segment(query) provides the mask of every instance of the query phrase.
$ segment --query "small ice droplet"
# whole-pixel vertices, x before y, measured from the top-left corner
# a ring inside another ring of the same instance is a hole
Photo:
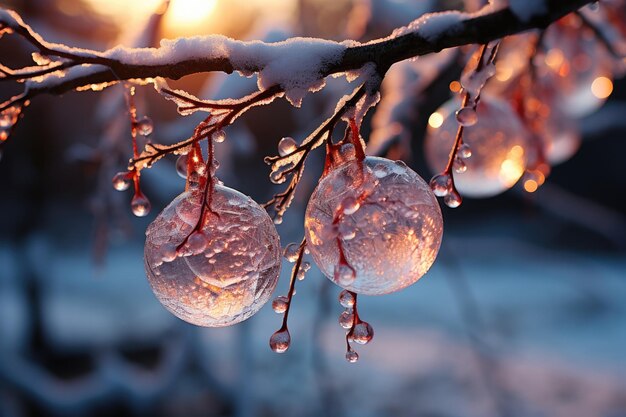
[[[307,272],[309,269],[310,271],[311,266],[310,262],[306,261],[304,261],[301,265],[301,267],[300,267],[302,271]]]
[[[464,143],[459,147],[459,148],[457,153],[460,158],[467,159],[471,157],[472,156],[472,152],[471,148],[468,144]]]
[[[476,111],[471,107],[463,107],[456,112],[456,118],[459,123],[463,126],[468,127],[475,125],[478,121],[478,117]]]
[[[287,260],[292,263],[296,262],[297,259],[299,254],[299,244],[294,242],[292,242],[287,245],[284,250],[283,254],[286,260]]]
[[[386,177],[389,173],[389,172],[385,166],[381,164],[377,165],[376,165],[373,170],[374,175],[378,178],[382,178]]]
[[[345,356],[346,360],[350,363],[355,363],[358,361],[359,357],[358,353],[357,352],[353,350],[348,350],[350,351],[347,351]]]
[[[285,313],[287,309],[289,302],[288,298],[282,295],[275,298],[272,303],[272,307],[274,311],[275,312],[279,314]]]
[[[339,295],[339,301],[342,306],[346,308],[351,308],[355,305],[355,300],[354,296],[351,292],[347,290],[343,290]]]
[[[194,232],[188,237],[187,242],[188,247],[192,254],[196,254],[200,253],[204,251],[208,243],[208,239],[203,232],[199,231]]]
[[[143,136],[149,136],[153,131],[153,124],[152,120],[148,117],[146,116],[139,120],[136,125],[138,133]]]
[[[338,228],[339,234],[342,240],[347,241],[354,239],[356,235],[356,231],[354,227],[351,225],[347,224],[343,221],[339,226]]]
[[[456,156],[453,162],[453,167],[455,171],[455,172],[460,174],[466,172],[467,170],[467,166],[465,162],[461,158],[457,157]]]
[[[283,353],[287,351],[290,345],[290,335],[288,329],[282,329],[275,332],[271,337],[269,343],[272,350],[277,353]]]
[[[293,138],[289,137],[283,137],[279,142],[278,147],[278,151],[280,156],[285,156],[291,153],[297,149],[297,144],[295,140]]]
[[[120,191],[124,191],[128,189],[130,185],[130,181],[129,174],[128,172],[119,172],[114,176],[112,180],[112,184],[115,190]]]
[[[341,327],[345,329],[349,329],[353,326],[354,322],[354,314],[350,311],[346,310],[341,313],[338,320]]]
[[[450,175],[444,174],[440,174],[433,177],[430,182],[430,187],[435,195],[435,196],[439,197],[443,197],[449,194],[452,188],[452,180]]]
[[[462,201],[462,198],[459,193],[453,190],[449,194],[444,197],[444,202],[448,207],[452,208],[456,208],[460,206]]]
[[[349,285],[353,283],[356,277],[354,270],[349,266],[344,264],[340,264],[335,266],[334,273],[334,279],[338,284],[343,285]]]
[[[131,209],[134,215],[138,217],[143,217],[150,213],[151,205],[149,200],[140,192],[135,194],[131,201]]]
[[[216,129],[212,134],[212,140],[217,143],[221,143],[225,141],[226,137],[224,130],[220,129]]]
[[[351,196],[347,196],[349,197],[344,198],[341,204],[343,211],[344,214],[349,215],[354,214],[360,207],[360,202],[355,198]]]
[[[360,322],[355,325],[351,333],[351,337],[354,342],[363,345],[369,343],[372,339],[374,335],[373,328],[369,323],[365,322]]]
[[[9,133],[8,128],[0,128],[0,143],[5,141],[8,139],[9,135]]]
[[[170,262],[176,259],[177,255],[177,251],[175,246],[171,244],[165,244],[161,249],[161,258],[163,262]]]
[[[283,220],[283,219],[282,215],[276,215],[273,221],[275,225],[279,225],[282,224]]]
[[[187,178],[188,155],[181,155],[177,158],[176,165],[176,170],[178,175],[182,178]]]

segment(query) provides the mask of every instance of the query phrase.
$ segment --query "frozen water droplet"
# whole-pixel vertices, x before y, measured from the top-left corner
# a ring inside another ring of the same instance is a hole
[[[120,191],[124,191],[128,189],[131,181],[128,172],[119,172],[114,176],[112,180],[112,184],[115,190]]]
[[[380,179],[386,177],[389,173],[389,171],[385,165],[379,164],[374,167],[373,172],[376,177]]]
[[[290,345],[290,335],[288,329],[282,329],[277,331],[271,336],[269,344],[272,350],[277,353],[283,353],[287,351]]]
[[[275,312],[279,314],[285,313],[288,307],[289,301],[287,297],[282,295],[275,298],[272,303],[272,307],[274,311]]]
[[[8,128],[0,128],[0,142],[3,142],[7,140],[9,136],[9,133]]]
[[[350,311],[346,310],[341,313],[339,317],[339,323],[341,327],[345,329],[349,329],[353,326],[354,322],[354,314]]]
[[[343,213],[347,215],[349,215],[353,214],[360,208],[360,204],[358,200],[352,196],[348,196],[343,200],[341,204],[343,209]]]
[[[221,143],[225,141],[226,137],[224,130],[220,129],[216,129],[212,134],[212,140],[217,143]]]
[[[340,237],[345,241],[348,241],[354,239],[356,235],[356,231],[354,227],[353,226],[346,223],[347,222],[343,222],[339,225],[338,229]]]
[[[430,187],[434,194],[439,197],[443,197],[449,194],[452,188],[452,180],[450,175],[444,174],[440,174],[433,177],[430,182]]]
[[[306,275],[306,271],[300,269],[297,274],[296,277],[299,281],[301,281],[305,279]]]
[[[142,192],[137,192],[134,196],[131,201],[131,209],[134,215],[138,217],[143,217],[150,213],[151,205],[149,201]]]
[[[365,344],[369,343],[372,339],[374,334],[372,326],[366,322],[361,322],[356,324],[351,332],[351,337],[354,342],[360,344]]]
[[[469,127],[474,125],[478,122],[478,117],[476,111],[471,107],[463,107],[456,112],[456,116],[457,120],[462,126]]]
[[[354,270],[350,266],[343,264],[339,264],[335,266],[334,273],[334,279],[338,284],[343,285],[349,285],[353,283],[356,277]]]
[[[444,202],[448,207],[452,208],[456,208],[460,206],[462,201],[462,198],[459,193],[453,190],[449,193],[449,194],[444,197]]]
[[[347,351],[345,356],[346,360],[350,363],[355,363],[358,361],[359,357],[358,353],[357,352],[353,350],[348,350],[350,351]]]
[[[310,262],[306,261],[304,261],[301,265],[301,270],[307,272],[309,269],[310,271],[311,266]]]
[[[161,253],[162,257],[161,258],[163,262],[171,262],[177,258],[177,251],[176,247],[172,244],[165,244],[161,249]]]
[[[296,262],[297,259],[299,254],[299,244],[294,242],[290,243],[285,247],[283,255],[284,255],[285,259],[292,263]]]
[[[468,144],[464,143],[459,147],[459,148],[457,153],[460,158],[467,159],[471,157],[472,156],[472,152],[471,148]]]
[[[149,136],[153,131],[153,124],[152,120],[148,117],[146,116],[139,120],[136,125],[138,133],[143,136]]]
[[[289,137],[283,137],[279,142],[278,147],[278,151],[280,156],[285,156],[293,152],[297,149],[297,144],[295,140],[293,138]]]
[[[195,231],[188,237],[187,242],[188,248],[193,255],[198,254],[204,251],[208,243],[208,240],[204,233],[200,231]]]
[[[176,165],[176,170],[178,175],[182,178],[187,179],[187,175],[188,155],[181,155],[177,158]]]
[[[455,171],[455,172],[460,174],[466,172],[467,170],[467,166],[465,162],[461,158],[457,157],[456,156],[453,162],[453,167]]]
[[[279,225],[282,224],[283,220],[283,216],[281,215],[276,215],[273,221],[275,225]]]
[[[346,308],[351,308],[355,305],[355,300],[354,296],[350,291],[346,290],[342,290],[338,297],[341,305]]]

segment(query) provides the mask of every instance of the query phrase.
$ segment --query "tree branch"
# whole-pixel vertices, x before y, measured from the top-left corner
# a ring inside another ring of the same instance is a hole
[[[468,44],[482,44],[509,35],[536,28],[544,28],[561,17],[591,2],[590,0],[545,0],[541,13],[530,16],[519,16],[510,8],[495,9],[489,5],[478,13],[445,12],[425,15],[408,26],[395,31],[391,36],[364,44],[350,41],[340,43],[311,39],[297,38],[278,43],[242,42],[216,35],[168,41],[163,41],[160,48],[116,48],[103,52],[71,48],[61,45],[47,43],[15,13],[0,9],[0,27],[8,28],[35,46],[43,55],[56,58],[67,68],[62,72],[45,73],[25,81],[25,92],[0,105],[0,110],[22,103],[42,93],[59,94],[76,89],[133,79],[145,80],[159,76],[174,79],[197,73],[218,71],[228,73],[240,71],[246,74],[263,73],[274,61],[282,59],[289,54],[297,56],[293,59],[302,59],[310,50],[298,49],[303,46],[314,47],[315,57],[306,56],[308,61],[318,59],[313,65],[301,65],[291,74],[258,81],[262,90],[277,84],[284,88],[289,99],[290,82],[303,78],[302,71],[313,71],[307,75],[310,84],[314,81],[323,82],[324,77],[358,69],[369,63],[374,63],[380,73],[385,72],[392,64],[410,58]],[[297,85],[305,90],[319,89],[313,85]],[[0,81],[14,78],[0,76]],[[259,50],[262,56],[258,60]]]

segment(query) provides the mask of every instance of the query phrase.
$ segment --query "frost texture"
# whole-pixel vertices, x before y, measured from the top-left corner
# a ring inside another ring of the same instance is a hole
[[[322,179],[312,195],[306,211],[305,227],[308,246],[313,258],[324,274],[334,281],[335,268],[340,262],[340,241],[347,261],[357,275],[352,283],[342,287],[361,294],[376,295],[398,291],[414,283],[428,271],[437,256],[443,231],[442,217],[437,201],[425,181],[403,163],[376,157],[367,157],[362,164],[352,161],[340,166]],[[343,208],[349,212],[333,225],[337,212]],[[354,201],[360,202],[355,211]],[[351,202],[349,208],[346,202]]]
[[[466,172],[454,175],[455,186],[462,195],[473,197],[489,197],[500,193],[514,185],[522,175],[526,166],[529,146],[527,131],[517,116],[507,103],[488,95],[483,95],[477,107],[478,120],[476,124],[463,130],[463,142],[471,148],[472,156],[464,161],[467,167]],[[426,159],[433,173],[442,172],[446,166],[458,128],[458,124],[455,113],[461,103],[457,100],[451,100],[436,111],[445,119],[439,128],[429,126],[425,142]]]
[[[212,199],[211,208],[220,216],[210,215],[202,229],[207,241],[206,248],[198,254],[184,256],[179,254],[169,262],[162,260],[192,232],[200,215],[202,194],[198,191],[186,192],[180,195],[165,208],[147,229],[144,259],[147,276],[154,292],[161,303],[176,316],[193,324],[210,327],[227,326],[243,321],[257,312],[270,298],[279,277],[281,261],[279,238],[272,221],[265,211],[249,197],[229,188],[216,185]]]

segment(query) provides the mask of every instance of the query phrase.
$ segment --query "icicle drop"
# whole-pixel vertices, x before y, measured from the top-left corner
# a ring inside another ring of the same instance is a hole
[[[342,201],[343,213],[347,215],[349,215],[353,214],[359,209],[360,205],[359,201],[354,197],[352,196],[348,196]]]
[[[345,357],[348,362],[351,363],[355,363],[359,360],[359,356],[357,352],[353,350],[348,350],[346,353]]]
[[[295,140],[293,138],[289,137],[283,137],[279,142],[278,147],[278,151],[280,156],[285,156],[291,153],[297,149],[297,144]]]
[[[455,172],[460,174],[463,173],[467,171],[467,167],[466,163],[462,159],[457,156],[454,160],[453,163],[453,167]]]
[[[478,120],[477,112],[471,107],[463,107],[456,112],[456,118],[459,124],[466,127],[472,126],[476,124]]]
[[[142,120],[137,121],[137,130],[140,135],[144,136],[148,136],[152,134],[153,130],[153,124],[152,120],[148,117],[147,116],[140,119]]]
[[[452,208],[456,208],[460,206],[462,202],[462,198],[458,192],[454,190],[444,197],[444,202],[448,207]]]
[[[291,339],[290,338],[290,334],[287,328],[276,331],[271,337],[269,343],[272,350],[277,353],[283,353],[287,351],[290,346]]]
[[[460,158],[467,159],[471,157],[472,153],[471,147],[468,144],[464,143],[459,147],[457,154]]]
[[[212,140],[217,143],[221,143],[225,141],[226,137],[226,134],[224,130],[222,129],[216,129],[212,134]]]
[[[138,217],[143,217],[149,214],[151,207],[150,203],[146,196],[142,193],[138,191],[133,197],[131,201],[131,209],[134,215]]]
[[[372,327],[369,323],[365,322],[360,322],[355,325],[351,332],[351,339],[356,343],[364,345],[370,342],[374,336],[374,332]]]
[[[350,291],[346,290],[342,290],[340,294],[339,295],[339,301],[342,306],[346,308],[351,308],[354,306],[355,302],[355,298],[354,296]]]
[[[186,155],[181,155],[177,158],[176,165],[176,169],[177,173],[180,177],[185,179],[187,178],[188,156],[188,155],[184,154]]]
[[[130,185],[131,181],[129,177],[128,172],[119,172],[113,177],[112,182],[113,188],[118,191],[124,191],[128,189]]]
[[[354,322],[354,314],[350,311],[346,310],[341,313],[338,320],[341,327],[345,329],[349,329],[353,326]]]
[[[452,188],[452,180],[450,175],[444,174],[434,175],[429,184],[431,189],[435,195],[435,196],[439,197],[443,197],[449,194]]]
[[[280,314],[285,313],[288,307],[289,301],[287,297],[282,295],[275,298],[272,303],[272,308],[276,313]]]
[[[352,284],[355,280],[356,276],[354,270],[349,266],[344,264],[340,264],[335,267],[334,272],[334,280],[338,283],[343,286],[343,285],[347,286]]]

